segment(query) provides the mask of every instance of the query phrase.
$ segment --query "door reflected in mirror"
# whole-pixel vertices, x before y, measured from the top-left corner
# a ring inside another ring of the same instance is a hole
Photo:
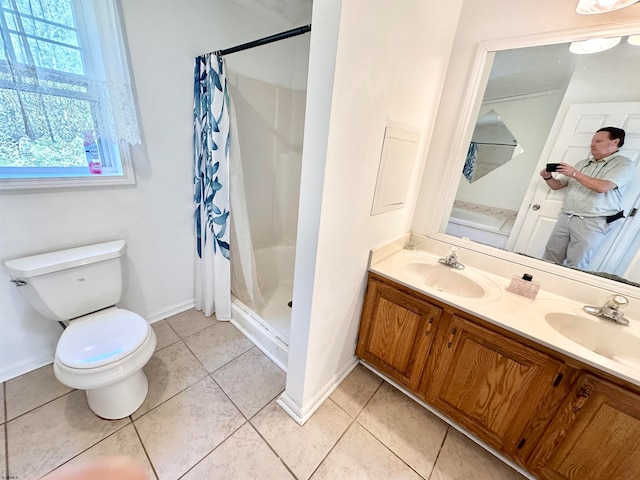
[[[539,174],[547,163],[566,163],[573,165],[590,156],[590,141],[597,129],[608,126],[623,128],[627,134],[624,147],[619,152],[640,166],[640,88],[640,46],[631,45],[624,39],[613,49],[591,55],[576,55],[569,51],[569,43],[498,51],[495,55],[476,125],[501,122],[522,151],[516,155],[503,154],[504,163],[497,157],[487,161],[496,167],[476,177],[469,171],[474,159],[476,169],[480,158],[479,151],[468,153],[459,182],[454,204],[449,212],[446,233],[502,249],[541,259],[562,204],[566,188],[553,192]],[[633,215],[634,209],[640,208],[640,168],[636,167],[633,181],[628,185],[623,200],[625,217],[596,253],[588,270],[617,280],[640,283],[640,217]]]

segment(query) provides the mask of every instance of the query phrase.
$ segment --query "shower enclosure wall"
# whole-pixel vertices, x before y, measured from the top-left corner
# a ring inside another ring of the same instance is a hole
[[[233,292],[233,322],[279,365],[286,369],[288,353],[296,237],[306,92],[263,82],[247,76],[236,74],[229,67],[227,76],[237,116],[237,128],[242,160],[247,207],[258,278],[266,306],[254,311],[240,301]]]

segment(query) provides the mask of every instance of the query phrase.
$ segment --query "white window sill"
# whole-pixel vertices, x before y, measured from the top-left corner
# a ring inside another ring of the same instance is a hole
[[[0,191],[38,190],[47,189],[94,187],[127,185],[131,185],[136,183],[133,176],[103,174],[98,175],[75,177],[25,178],[0,178]]]

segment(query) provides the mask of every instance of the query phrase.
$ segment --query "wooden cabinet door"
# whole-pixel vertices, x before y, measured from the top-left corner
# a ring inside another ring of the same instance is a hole
[[[550,425],[528,462],[532,471],[543,479],[556,480],[635,480],[640,479],[640,395],[626,390],[605,380],[585,372]]]
[[[435,306],[374,279],[370,278],[364,305],[356,354],[393,379],[413,390],[417,389],[429,349],[433,332],[442,310]]]
[[[427,401],[453,420],[460,424],[494,447],[509,455],[516,449],[526,425],[540,404],[546,392],[551,388],[563,364],[548,356],[469,321],[454,316],[448,325],[443,325],[438,335],[439,341],[444,340],[444,345],[435,348],[430,358],[430,371],[433,375],[428,384],[426,394]]]

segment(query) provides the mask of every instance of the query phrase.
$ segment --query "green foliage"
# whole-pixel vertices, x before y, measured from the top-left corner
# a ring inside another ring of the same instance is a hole
[[[0,167],[86,166],[82,132],[94,128],[90,102],[85,97],[86,87],[77,83],[84,70],[71,0],[16,0],[17,10],[22,16],[22,25],[29,38],[27,46],[26,38],[16,33],[19,29],[13,10],[13,2],[0,1],[4,9],[0,11],[0,15],[4,15],[9,35],[0,35],[0,67],[10,54],[14,64],[27,63],[30,55],[38,67],[63,72],[56,80],[45,78],[37,79],[25,71],[21,73],[22,88],[29,89],[28,85],[40,85],[40,93],[24,90],[19,94],[12,88],[0,89]],[[0,68],[0,78],[4,82],[13,82],[13,77],[8,70]],[[11,38],[11,49],[6,51],[2,38]],[[74,74],[66,81],[64,73]]]

